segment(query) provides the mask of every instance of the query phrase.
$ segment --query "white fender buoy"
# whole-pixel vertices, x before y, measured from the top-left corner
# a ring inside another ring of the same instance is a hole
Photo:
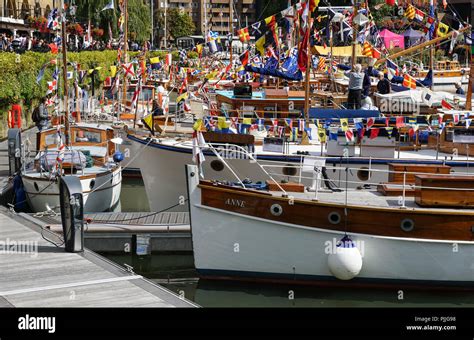
[[[331,273],[337,278],[341,280],[350,280],[355,277],[359,274],[362,268],[363,263],[361,254],[359,250],[355,245],[353,241],[346,235],[337,243],[335,252],[331,252],[328,257],[328,266]]]

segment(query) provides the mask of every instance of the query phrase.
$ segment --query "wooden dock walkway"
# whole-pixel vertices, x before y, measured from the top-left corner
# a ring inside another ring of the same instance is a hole
[[[84,239],[86,247],[94,251],[103,252],[122,252],[126,243],[130,244],[134,235],[147,235],[150,239],[150,248],[152,252],[192,252],[191,232],[188,212],[166,212],[162,213],[142,212],[127,213],[115,212],[109,212],[107,213],[95,213],[85,214],[85,219],[88,219],[89,224],[85,225]],[[39,214],[23,214],[22,212],[21,216],[35,224],[43,228],[62,235],[61,215],[49,214],[45,215]]]
[[[56,243],[61,243],[60,238],[50,231],[41,228],[20,215],[11,213],[6,209],[0,206],[0,307],[197,307],[197,305],[180,297],[172,292],[147,280],[141,276],[122,268],[93,252],[87,249],[82,253],[66,253],[63,247],[58,247],[47,241],[48,239]]]

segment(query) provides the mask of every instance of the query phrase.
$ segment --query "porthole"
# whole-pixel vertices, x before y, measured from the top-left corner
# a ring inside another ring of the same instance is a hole
[[[95,184],[95,180],[94,179],[92,180],[91,181],[89,185],[89,188],[92,190],[94,188]]]
[[[283,208],[278,204],[273,204],[270,209],[271,214],[275,216],[280,216],[283,212]]]
[[[336,225],[340,223],[341,221],[341,217],[339,213],[335,212],[331,212],[328,216],[328,219],[331,224]]]
[[[213,170],[219,172],[224,170],[224,165],[222,161],[220,160],[214,160],[212,161],[211,161],[210,165]]]
[[[357,172],[357,176],[359,180],[363,181],[367,181],[369,179],[370,173],[369,169],[366,167],[361,167]]]
[[[39,188],[37,183],[35,181],[34,183],[34,187],[37,192],[39,192]]]
[[[413,220],[407,218],[407,219],[402,220],[400,226],[403,231],[408,232],[412,231],[414,229],[415,225]]]

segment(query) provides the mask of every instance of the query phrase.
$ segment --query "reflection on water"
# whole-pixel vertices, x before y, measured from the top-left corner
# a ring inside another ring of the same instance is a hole
[[[299,286],[234,282],[199,280],[194,269],[193,255],[187,254],[156,254],[146,257],[142,257],[127,255],[104,255],[121,265],[125,264],[132,265],[136,272],[173,291],[180,294],[204,307],[474,307],[474,294],[465,292],[431,291],[426,292],[394,289],[388,290],[327,288],[308,286]],[[398,298],[403,294],[403,299]]]
[[[123,177],[122,182],[121,194],[120,201],[120,208],[114,210],[117,212],[149,212],[150,210],[148,200],[145,189],[143,181],[141,178]]]

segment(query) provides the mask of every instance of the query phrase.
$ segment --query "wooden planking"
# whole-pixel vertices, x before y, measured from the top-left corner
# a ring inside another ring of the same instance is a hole
[[[7,240],[37,242],[37,247],[35,252],[31,254],[9,253],[0,255],[0,296],[0,306],[10,305],[16,307],[190,307],[195,305],[179,297],[167,290],[131,274],[120,268],[110,264],[99,256],[87,250],[81,254],[64,252],[64,248],[58,248],[44,240],[39,233],[23,225],[27,221],[17,217],[9,217],[1,208],[0,213],[0,239]],[[55,236],[48,232],[43,232],[51,239]]]
[[[417,204],[423,207],[444,207],[467,208],[474,208],[474,176],[444,176],[422,175],[416,175],[416,181],[415,200]],[[446,190],[445,188],[450,188],[450,190]]]
[[[402,209],[365,205],[360,202],[356,204],[348,204],[347,209],[347,231],[358,233],[407,238],[468,241],[474,241],[474,236],[472,228],[474,217],[474,212],[467,211],[415,209]],[[338,203],[294,199],[291,203],[289,198],[268,196],[255,191],[236,190],[231,187],[221,185],[217,186],[205,181],[201,181],[200,187],[202,191],[201,204],[223,210],[275,221],[310,227],[342,231],[346,230],[344,220],[345,205]],[[406,219],[411,219],[415,224],[414,230],[408,232],[401,230],[401,224]],[[275,204],[279,204],[282,208],[281,216],[276,216],[271,213],[271,208]],[[335,213],[340,216],[340,222],[333,224],[329,222],[330,215]],[[353,198],[357,198],[357,192]]]
[[[112,213],[93,213],[85,214],[85,219],[91,219],[91,224],[107,224],[107,223],[127,225],[176,225],[189,224],[189,212],[166,212],[155,214],[151,212],[142,212],[128,213],[116,212]],[[35,214],[29,214],[46,224],[61,224],[61,219],[59,215],[53,216],[48,215],[46,216],[35,216]]]
[[[446,165],[426,164],[413,164],[393,163],[389,163],[389,182],[399,183],[403,183],[404,179],[404,172],[407,172],[406,177],[406,183],[414,183],[415,179],[416,173],[427,173],[446,174],[450,174],[451,167]]]

